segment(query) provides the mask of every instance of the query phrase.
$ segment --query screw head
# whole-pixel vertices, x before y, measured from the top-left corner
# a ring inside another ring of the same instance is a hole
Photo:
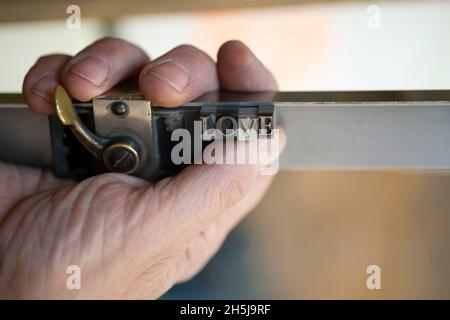
[[[111,103],[109,107],[112,113],[118,116],[125,116],[128,114],[129,108],[127,104],[125,102],[121,101],[116,101],[112,103]]]
[[[113,172],[117,172],[127,174],[134,172],[138,168],[140,159],[137,151],[131,146],[127,144],[121,143],[117,143],[111,145],[104,150],[103,157],[103,161],[105,165],[109,170]]]

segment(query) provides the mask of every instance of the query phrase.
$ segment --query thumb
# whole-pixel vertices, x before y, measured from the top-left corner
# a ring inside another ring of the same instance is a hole
[[[165,237],[168,242],[173,241],[183,242],[200,233],[225,210],[232,207],[244,198],[258,181],[263,171],[262,164],[250,162],[248,156],[242,164],[238,160],[243,153],[250,152],[259,152],[255,149],[249,148],[250,142],[237,142],[233,154],[231,164],[193,165],[184,169],[178,176],[167,178],[147,188],[145,197],[152,200],[147,208],[146,216],[158,225],[162,225],[168,227],[160,237]],[[280,130],[280,137],[281,148],[270,148],[265,151],[269,154],[268,158],[277,159],[285,144],[284,132]],[[227,153],[223,158],[229,158]],[[228,148],[224,151],[229,152]]]
[[[184,242],[200,232],[221,213],[242,200],[254,184],[259,174],[259,166],[249,164],[240,164],[224,165],[216,164],[214,165],[196,165],[188,167],[175,177],[163,180],[151,187],[147,192],[153,194],[152,199],[158,199],[150,209],[154,214],[147,213],[147,217],[152,217],[153,221],[158,220],[157,224],[166,226],[170,230],[165,230],[165,234],[172,240]]]

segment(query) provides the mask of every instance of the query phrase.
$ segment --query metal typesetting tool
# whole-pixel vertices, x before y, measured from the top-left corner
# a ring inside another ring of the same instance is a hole
[[[191,102],[175,108],[166,108],[153,105],[137,92],[113,90],[88,102],[73,101],[62,87],[58,86],[55,91],[56,115],[46,117],[29,110],[19,94],[0,94],[0,161],[10,162],[23,165],[52,168],[58,176],[80,179],[105,172],[121,172],[154,181],[178,172],[185,166],[171,162],[171,151],[175,143],[170,137],[176,129],[182,128],[194,132],[194,122],[201,121],[203,129],[214,128],[222,130],[238,127],[242,124],[272,130],[278,122],[284,129],[287,137],[287,145],[280,159],[281,169],[335,169],[339,170],[372,169],[450,169],[450,91],[441,90],[433,91],[299,92],[264,92],[250,93],[217,91],[208,93]]]

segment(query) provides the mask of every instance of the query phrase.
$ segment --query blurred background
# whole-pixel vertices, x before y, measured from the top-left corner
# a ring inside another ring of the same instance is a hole
[[[20,91],[23,77],[39,56],[52,52],[75,53],[98,38],[111,35],[124,38],[139,45],[154,58],[183,42],[198,46],[214,57],[221,43],[231,39],[243,40],[275,74],[281,90],[351,90],[450,89],[450,1],[358,1],[220,0],[180,1],[134,0],[61,1],[1,0],[0,5],[0,41],[2,48],[0,63],[0,92]],[[282,171],[261,203],[229,237],[221,250],[201,274],[188,283],[174,287],[164,298],[218,298],[243,299],[261,298],[313,299],[352,298],[373,299],[425,298],[450,299],[450,175],[445,172],[389,171]],[[381,290],[369,290],[366,285],[368,265],[378,265],[381,269]],[[81,21],[70,21],[77,13],[79,7]]]

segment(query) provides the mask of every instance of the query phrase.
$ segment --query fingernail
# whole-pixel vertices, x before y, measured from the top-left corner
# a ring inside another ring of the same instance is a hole
[[[224,192],[227,199],[226,202],[226,207],[229,207],[237,203],[244,198],[245,195],[250,187],[248,181],[247,181],[243,179],[242,178],[243,182],[236,180],[231,180],[225,188]],[[251,185],[253,184],[252,182]]]
[[[144,75],[147,76],[154,77],[162,81],[172,87],[178,91],[183,91],[189,83],[190,77],[190,72],[188,68],[180,62],[169,59],[157,64],[146,71]]]
[[[32,88],[31,91],[38,96],[50,102],[53,102],[53,92],[58,83],[53,74],[48,74],[46,75],[45,75],[36,82]]]
[[[97,86],[102,85],[107,79],[109,75],[110,69],[110,64],[108,60],[104,55],[96,54],[92,54],[83,58],[70,67],[69,72],[70,72],[92,83]]]

